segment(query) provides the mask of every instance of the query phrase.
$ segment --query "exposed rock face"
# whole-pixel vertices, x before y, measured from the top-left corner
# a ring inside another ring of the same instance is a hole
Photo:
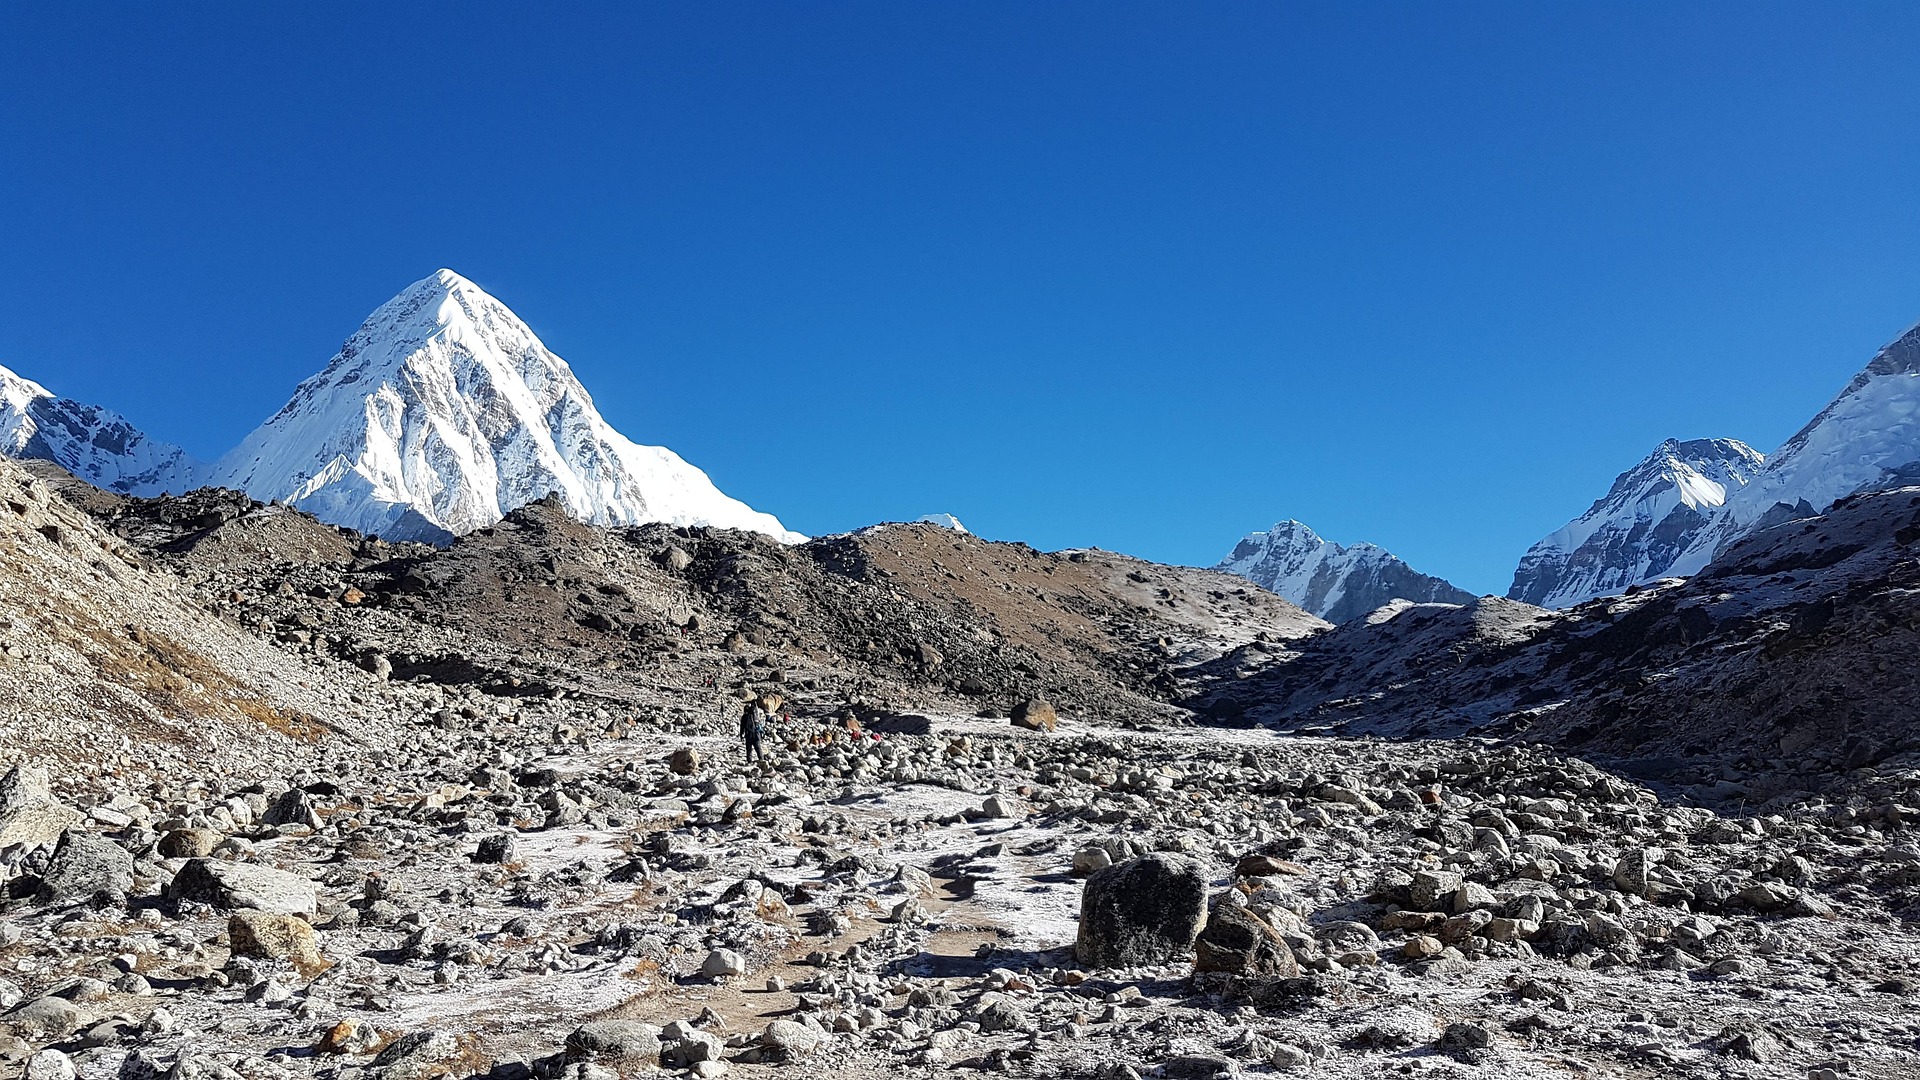
[[[1686,441],[1666,440],[1649,456],[1616,479],[1607,494],[1576,519],[1534,545],[1522,558],[1507,597],[1541,607],[1561,608],[1665,577],[1725,504],[1763,469],[1765,457],[1734,438]]]
[[[1244,538],[1216,568],[1238,575],[1335,624],[1357,618],[1393,601],[1468,603],[1475,597],[1438,577],[1419,573],[1391,553],[1368,543],[1345,546],[1324,540],[1301,522],[1288,520]]]
[[[1202,871],[1192,861],[1177,856],[1155,853],[1102,869],[1087,879],[1084,887],[1076,953],[1081,962],[1095,968],[1120,968],[1184,962],[1192,957],[1195,939],[1207,919],[1207,883]]]

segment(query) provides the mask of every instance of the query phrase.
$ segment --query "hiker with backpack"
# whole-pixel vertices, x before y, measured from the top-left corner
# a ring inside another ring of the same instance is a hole
[[[751,765],[757,756],[764,763],[764,752],[761,745],[768,715],[759,702],[755,700],[744,707],[740,723],[740,733],[744,744],[747,764]]]

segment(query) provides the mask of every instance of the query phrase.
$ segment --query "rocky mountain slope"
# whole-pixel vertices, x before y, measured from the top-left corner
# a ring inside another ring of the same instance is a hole
[[[608,425],[570,369],[506,306],[451,270],[443,270],[410,286],[373,313],[322,372],[300,384],[290,402],[211,468],[209,482],[244,491],[263,501],[285,501],[328,521],[381,537],[440,541],[496,522],[513,509],[552,494],[579,520],[616,525],[657,521],[747,529],[788,541],[801,539],[768,516],[722,494],[704,474],[665,448],[636,445]]]
[[[1507,597],[1534,605],[1558,609],[1664,578],[1720,510],[1763,468],[1765,457],[1733,438],[1683,441],[1667,440],[1631,469],[1619,475],[1607,493],[1580,516],[1532,546],[1522,558]]]
[[[1333,623],[1342,623],[1366,614],[1394,600],[1421,602],[1468,603],[1474,596],[1437,577],[1420,573],[1392,554],[1372,544],[1341,545],[1323,539],[1302,523],[1290,520],[1245,537],[1215,569],[1236,574]]]
[[[146,496],[185,491],[195,486],[205,466],[189,457],[181,448],[147,437],[118,414],[99,407],[56,396],[42,386],[0,366],[0,456],[51,461],[92,484],[118,493]]]
[[[1920,732],[1910,719],[1920,699],[1920,674],[1893,659],[1920,642],[1920,487],[1848,496],[1821,515],[1756,532],[1736,542],[1700,575],[1555,612],[1490,597],[1465,608],[1409,605],[1278,649],[1252,645],[1193,675],[1202,692],[1189,703],[1224,719],[1302,730],[1405,735],[1480,735],[1545,740],[1584,752],[1662,761],[1707,785],[1703,798],[1732,775],[1748,779],[1732,795],[1755,802],[1825,784],[1833,772],[1920,751]]]

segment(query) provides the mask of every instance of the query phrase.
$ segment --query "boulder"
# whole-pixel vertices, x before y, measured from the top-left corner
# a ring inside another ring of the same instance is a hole
[[[1178,856],[1158,852],[1099,870],[1087,879],[1084,887],[1076,954],[1081,963],[1096,968],[1131,967],[1189,961],[1193,954],[1195,940],[1206,921],[1207,880],[1195,862]]]
[[[45,903],[63,905],[83,902],[102,894],[122,899],[134,886],[134,858],[125,849],[99,835],[76,830],[70,830],[63,834],[43,876],[36,898]]]
[[[1219,903],[1214,908],[1196,942],[1196,971],[1298,978],[1300,971],[1291,948],[1271,925],[1245,907]]]
[[[633,1020],[613,1019],[594,1021],[583,1025],[567,1037],[565,1047],[566,1057],[570,1060],[591,1060],[633,1065],[657,1065],[662,1051],[662,1041],[659,1029],[652,1025]]]
[[[1013,726],[1035,731],[1050,732],[1055,730],[1058,724],[1058,716],[1053,704],[1038,698],[1024,701],[1014,707],[1011,713],[1011,722]]]
[[[184,865],[167,888],[167,895],[174,900],[205,903],[223,909],[248,909],[280,914],[312,914],[316,911],[317,892],[314,882],[293,874],[259,865],[195,857]]]
[[[698,772],[702,764],[701,757],[695,749],[682,747],[673,751],[669,758],[669,768],[676,775],[687,776]]]
[[[764,1058],[773,1061],[786,1061],[806,1055],[819,1048],[826,1040],[826,1034],[818,1028],[792,1020],[778,1019],[769,1023],[759,1038]]]
[[[197,858],[209,856],[224,837],[216,830],[201,828],[186,828],[169,831],[159,841],[159,854],[164,858]]]
[[[35,846],[56,842],[63,833],[81,823],[83,815],[53,799],[46,767],[22,763],[14,766],[0,781],[0,850],[17,845]]]
[[[248,910],[234,912],[229,919],[228,929],[231,953],[236,956],[286,960],[305,977],[312,978],[331,966],[321,953],[318,935],[309,923],[295,916]]]

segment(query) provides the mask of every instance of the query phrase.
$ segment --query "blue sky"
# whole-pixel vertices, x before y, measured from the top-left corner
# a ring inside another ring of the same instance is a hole
[[[0,363],[213,457],[278,408],[382,299],[445,265],[504,299],[574,366],[611,422],[639,441],[673,446],[730,492],[812,534],[946,511],[985,535],[1051,547],[1095,545],[1169,562],[1213,563],[1244,533],[1291,516],[1340,541],[1372,540],[1475,591],[1503,591],[1524,547],[1579,512],[1662,437],[1736,436],[1769,451],[1812,415],[1879,346],[1920,317],[1920,91],[1901,50],[1920,35],[1920,8],[1905,4],[1135,4],[1103,3],[392,5],[10,5],[0,21]]]

